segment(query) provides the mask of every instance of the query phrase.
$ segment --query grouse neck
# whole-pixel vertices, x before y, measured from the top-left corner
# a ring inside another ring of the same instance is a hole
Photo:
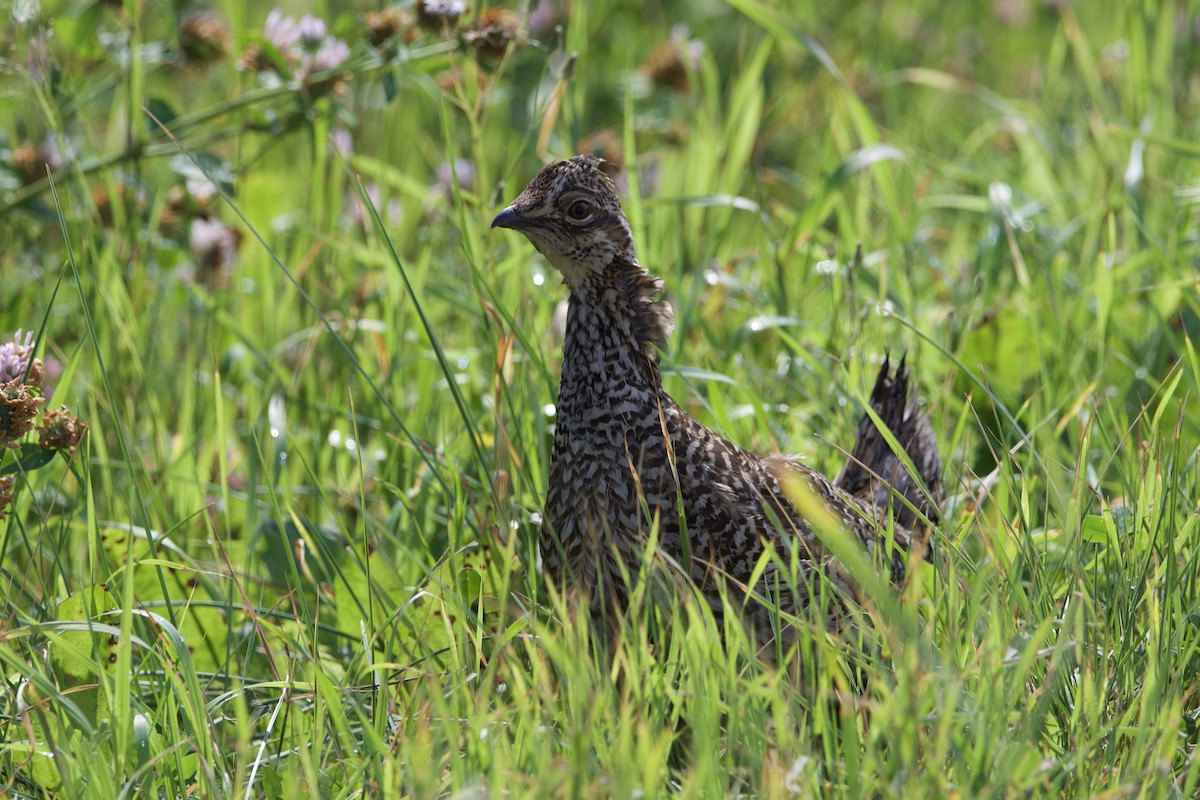
[[[570,345],[572,328],[578,333],[602,333],[605,341],[612,345],[631,347],[656,363],[659,349],[665,349],[673,326],[673,309],[662,296],[664,291],[663,281],[649,273],[634,260],[618,260],[578,281],[569,283],[570,295],[566,345]],[[584,331],[580,326],[591,328],[595,324],[599,329]]]

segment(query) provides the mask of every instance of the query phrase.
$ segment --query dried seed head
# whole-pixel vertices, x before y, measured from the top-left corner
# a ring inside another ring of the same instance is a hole
[[[179,32],[180,47],[187,61],[196,64],[208,64],[224,59],[230,48],[231,38],[228,26],[221,17],[209,10],[186,15],[181,21]]]
[[[474,48],[477,58],[490,61],[500,60],[510,49],[517,49],[523,45],[524,37],[521,27],[522,16],[517,12],[502,8],[489,8],[482,12],[479,17],[463,34],[463,40]]]
[[[32,395],[30,386],[16,381],[0,384],[0,446],[19,450],[18,440],[34,428],[33,422],[39,407],[44,401],[44,397]]]
[[[364,19],[368,32],[368,41],[374,46],[378,47],[396,35],[402,33],[405,43],[410,43],[420,34],[414,27],[414,19],[412,15],[395,7],[389,7],[379,11],[368,12]]]
[[[57,409],[46,412],[43,416],[42,424],[40,428],[40,445],[43,450],[51,450],[69,453],[74,453],[88,428],[87,424],[72,416],[68,408],[64,405]]]
[[[10,156],[10,162],[20,176],[23,183],[32,183],[44,176],[39,171],[39,156],[37,147],[30,142],[23,142],[12,149]]]
[[[674,27],[670,38],[653,51],[639,70],[647,79],[660,86],[684,93],[691,93],[689,70],[698,69],[704,46],[699,40],[689,40],[689,30],[683,25]]]

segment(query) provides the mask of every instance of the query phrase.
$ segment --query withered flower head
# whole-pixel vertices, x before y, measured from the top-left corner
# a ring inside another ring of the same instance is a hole
[[[43,416],[39,441],[42,449],[74,453],[88,428],[87,424],[72,416],[68,408],[64,405],[57,409],[46,412]]]
[[[231,40],[229,28],[221,17],[209,10],[186,15],[181,21],[179,33],[180,46],[186,59],[190,62],[198,64],[207,64],[224,59],[229,51]]]
[[[704,50],[704,42],[688,39],[689,32],[686,26],[678,25],[672,30],[671,37],[652,52],[639,71],[649,80],[658,85],[684,93],[690,93],[689,68],[693,70],[698,69],[700,60]]]
[[[44,401],[43,397],[33,395],[30,391],[31,387],[18,380],[0,384],[0,446],[19,450],[18,440],[34,428],[33,422],[39,407]]]
[[[39,157],[38,148],[30,142],[24,142],[13,147],[10,154],[10,162],[20,177],[23,183],[27,184],[32,183],[44,176],[39,165]]]
[[[368,30],[368,40],[372,46],[378,47],[393,37],[402,32],[405,43],[410,43],[420,34],[414,27],[414,17],[407,12],[394,7],[389,7],[378,11],[368,12],[365,16],[365,23]]]
[[[252,44],[237,58],[236,65],[239,69],[247,71],[259,72],[274,68],[274,66],[271,60],[258,44]]]
[[[15,498],[15,480],[14,476],[9,475],[7,476],[0,476],[0,521],[4,521],[6,512]]]
[[[416,7],[418,20],[422,25],[444,31],[452,29],[466,11],[466,3],[462,0],[418,0]]]
[[[482,12],[479,17],[462,35],[465,42],[474,48],[478,57],[485,60],[494,61],[501,59],[511,48],[518,49],[524,44],[524,35],[521,29],[521,14],[505,8],[493,7]]]
[[[189,233],[189,245],[198,268],[198,276],[207,281],[215,281],[219,284],[227,280],[233,270],[241,240],[240,233],[218,219],[201,217],[192,221]]]
[[[590,152],[601,158],[600,169],[615,181],[621,178],[624,168],[624,148],[621,138],[613,128],[606,128],[594,132],[582,138],[579,142],[578,151],[584,153]]]

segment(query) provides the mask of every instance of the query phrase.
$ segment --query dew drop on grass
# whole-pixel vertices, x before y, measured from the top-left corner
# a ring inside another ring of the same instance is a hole
[[[327,439],[328,444],[332,447],[338,447],[341,445],[342,435],[339,430],[334,429],[329,432]]]
[[[469,362],[468,358],[464,357],[460,357],[456,362],[456,365],[459,370],[463,370],[467,369]]]
[[[835,274],[838,270],[838,265],[836,261],[827,259],[818,261],[815,266],[815,269],[818,274],[827,275]]]
[[[542,409],[543,414],[548,417],[552,417],[556,416],[556,406],[552,403],[548,403],[543,406]]]

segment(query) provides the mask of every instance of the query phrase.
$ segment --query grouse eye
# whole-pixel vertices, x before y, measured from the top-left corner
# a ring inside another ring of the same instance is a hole
[[[588,202],[584,200],[577,200],[568,208],[568,215],[573,219],[578,220],[582,220],[588,217],[591,213],[592,209],[592,205]]]

